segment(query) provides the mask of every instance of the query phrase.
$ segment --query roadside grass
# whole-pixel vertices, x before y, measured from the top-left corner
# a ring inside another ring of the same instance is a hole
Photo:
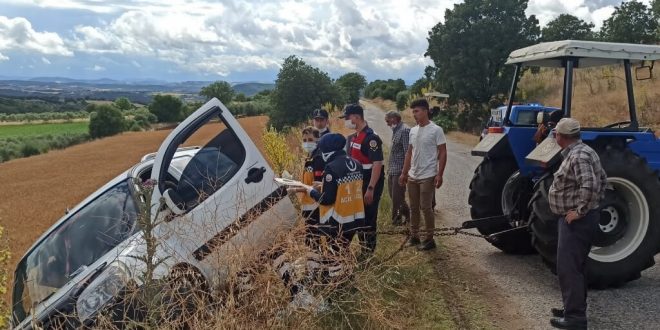
[[[413,248],[401,248],[407,238],[405,235],[379,235],[375,257],[364,267],[357,270],[351,289],[340,291],[330,298],[339,302],[334,312],[321,316],[320,324],[326,329],[345,328],[355,328],[378,329],[384,328],[403,329],[493,329],[497,328],[488,320],[488,309],[471,285],[462,278],[462,273],[451,273],[450,269],[457,269],[452,263],[451,252],[443,237],[435,237],[439,248],[430,252],[420,252]],[[397,227],[391,224],[392,200],[387,192],[387,182],[379,206],[379,231],[388,231],[405,230],[405,227]]]
[[[10,125],[3,125],[0,129],[0,139],[4,138],[19,137],[24,137],[42,135],[76,134],[88,132],[88,122],[71,122],[69,123],[58,123],[36,124]]]

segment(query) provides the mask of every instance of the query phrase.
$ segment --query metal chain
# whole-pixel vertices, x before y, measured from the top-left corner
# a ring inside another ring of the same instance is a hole
[[[485,238],[489,236],[470,232],[466,231],[463,227],[441,227],[433,230],[434,233],[433,236],[451,236],[462,235],[480,238]],[[376,231],[375,233],[378,235],[387,235],[396,236],[394,235],[410,236],[411,233],[409,229],[401,229],[399,230],[394,230]],[[422,235],[428,231],[420,229],[418,234]]]

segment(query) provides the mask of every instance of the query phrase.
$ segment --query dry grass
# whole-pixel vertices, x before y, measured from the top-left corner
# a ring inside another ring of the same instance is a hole
[[[119,135],[32,157],[14,160],[0,164],[0,182],[3,182],[3,189],[0,189],[0,225],[4,227],[9,238],[9,244],[12,255],[10,270],[14,268],[19,259],[41,234],[63,215],[67,207],[72,207],[116,176],[138,162],[143,155],[156,151],[170,130],[144,132],[129,132]],[[239,119],[240,123],[254,141],[259,141],[268,119],[264,116]],[[218,127],[207,125],[206,131],[200,132],[198,141],[206,141],[217,132]]]
[[[572,104],[572,116],[579,120],[584,126],[598,127],[617,122],[629,120],[628,106],[623,66],[612,66],[575,70],[573,99]],[[540,73],[534,74],[527,72],[521,80],[519,87],[522,92],[522,97],[528,101],[541,103],[545,105],[561,107],[562,95],[563,71],[558,69],[543,69]],[[650,80],[634,81],[634,86],[638,117],[641,126],[650,127],[656,130],[660,129],[660,79],[656,78]]]

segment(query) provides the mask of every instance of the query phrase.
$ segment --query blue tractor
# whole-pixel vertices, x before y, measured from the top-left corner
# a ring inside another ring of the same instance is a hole
[[[524,70],[531,67],[554,68],[564,72],[561,110],[564,117],[571,117],[574,70],[607,65],[617,66],[624,70],[628,104],[629,120],[600,127],[582,128],[582,140],[597,151],[608,177],[608,185],[605,198],[600,205],[601,214],[600,229],[589,257],[587,268],[590,287],[598,288],[615,287],[640,277],[641,271],[654,265],[654,257],[660,249],[660,142],[652,130],[639,126],[632,80],[652,79],[653,64],[660,59],[660,46],[578,41],[569,40],[539,44],[511,52],[507,64],[515,65],[515,74],[510,91],[508,109],[503,119],[502,133],[489,133],[472,151],[472,155],[483,156],[483,160],[476,170],[470,185],[469,203],[473,220],[466,222],[463,227],[478,229],[495,246],[505,252],[520,254],[537,252],[554,273],[556,266],[557,226],[558,216],[551,212],[548,203],[548,191],[554,178],[553,174],[561,161],[560,149],[551,135],[537,145],[532,138],[536,131],[536,125],[519,124],[511,120],[512,108],[519,79]],[[537,122],[542,124],[545,119],[539,114]],[[592,109],[593,113],[608,109]]]

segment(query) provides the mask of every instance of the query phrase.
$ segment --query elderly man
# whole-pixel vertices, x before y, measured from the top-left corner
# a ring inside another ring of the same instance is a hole
[[[395,225],[400,225],[406,222],[410,217],[410,210],[405,199],[406,187],[398,184],[398,180],[402,172],[406,153],[408,148],[410,128],[402,122],[401,114],[396,111],[391,111],[386,114],[385,119],[389,127],[393,130],[391,148],[388,163],[388,191],[389,195],[392,200],[392,223]]]
[[[601,165],[599,157],[595,151],[580,140],[580,124],[573,118],[563,118],[556,125],[555,139],[561,148],[564,159],[558,170],[554,175],[554,180],[548,194],[550,209],[559,216],[558,224],[557,272],[563,299],[563,309],[552,309],[552,313],[556,318],[551,319],[551,326],[562,329],[587,329],[586,303],[587,291],[586,268],[587,258],[591,248],[593,238],[598,231],[599,215],[598,206],[604,195],[606,184],[606,175]]]

